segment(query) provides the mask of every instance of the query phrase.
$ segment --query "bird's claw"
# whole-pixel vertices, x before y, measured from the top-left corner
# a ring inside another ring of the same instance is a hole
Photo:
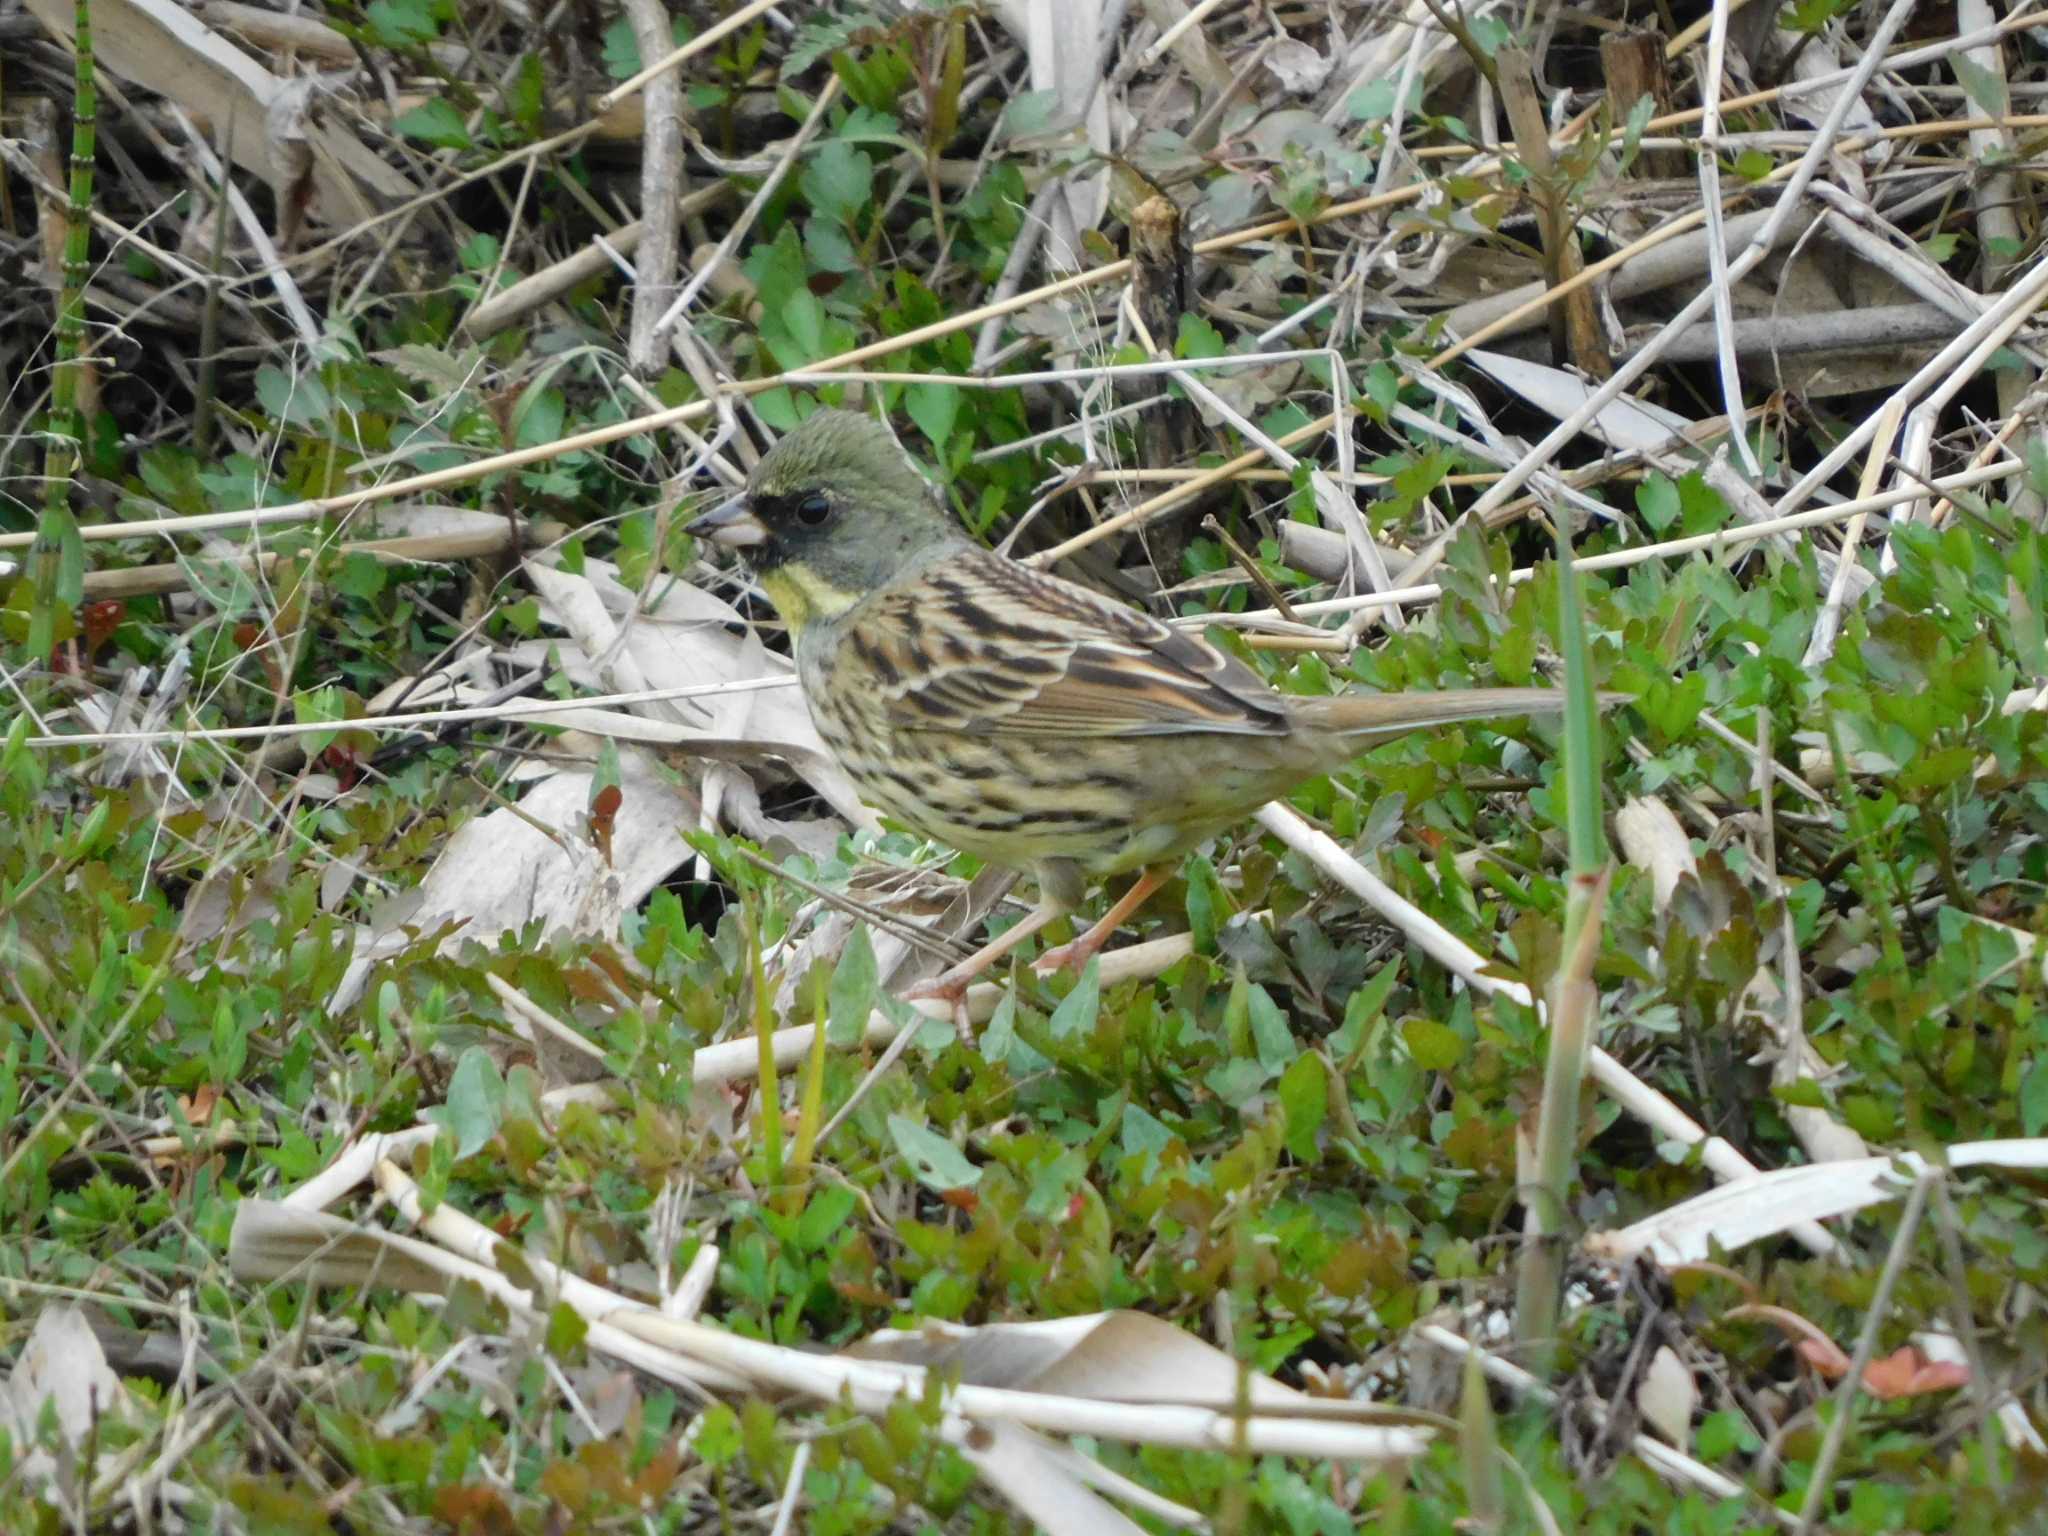
[[[1068,969],[1078,975],[1102,947],[1102,941],[1089,942],[1087,935],[1046,951],[1033,962],[1033,972],[1041,977],[1049,977]]]
[[[968,978],[942,974],[914,984],[901,994],[905,1002],[940,1001],[947,1004],[956,1033],[963,1045],[973,1048],[977,1043],[967,1008]]]

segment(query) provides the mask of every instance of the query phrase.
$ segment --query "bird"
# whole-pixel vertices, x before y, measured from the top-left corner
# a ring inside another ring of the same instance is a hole
[[[762,454],[741,491],[690,522],[687,532],[738,553],[787,627],[800,687],[821,737],[868,804],[926,837],[991,863],[1035,873],[1039,898],[1030,913],[951,968],[906,995],[946,1000],[962,1023],[967,984],[1084,899],[1090,882],[1135,871],[1135,881],[1090,929],[1036,961],[1041,973],[1083,966],[1195,848],[1306,781],[1342,766],[1383,738],[1457,721],[1561,712],[1564,693],[1535,687],[1301,697],[1278,693],[1251,667],[1197,632],[1173,626],[1076,583],[993,552],[966,535],[883,423],[858,412],[820,407]]]

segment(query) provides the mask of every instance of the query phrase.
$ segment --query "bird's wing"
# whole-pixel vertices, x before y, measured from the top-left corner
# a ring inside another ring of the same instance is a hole
[[[1254,671],[1195,634],[1177,630],[1071,583],[977,550],[872,598],[841,639],[878,683],[890,721],[897,729],[1085,737],[1203,733],[1280,735],[1291,727],[1284,704]]]

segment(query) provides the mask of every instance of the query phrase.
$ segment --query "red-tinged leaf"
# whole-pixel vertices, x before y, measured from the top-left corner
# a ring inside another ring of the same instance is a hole
[[[1850,1363],[1849,1357],[1831,1340],[1823,1338],[1803,1338],[1794,1347],[1796,1355],[1826,1380],[1838,1380],[1847,1373]]]
[[[467,1536],[489,1536],[516,1531],[517,1525],[498,1491],[486,1486],[443,1487],[435,1496],[435,1513],[441,1521]]]
[[[560,978],[571,996],[581,1001],[606,1002],[614,1000],[616,993],[594,966],[577,966],[560,971]]]
[[[199,1086],[190,1097],[180,1095],[178,1103],[189,1123],[195,1127],[205,1125],[209,1120],[220,1098],[218,1087],[209,1084]]]
[[[336,743],[327,748],[320,754],[319,763],[335,775],[339,789],[345,793],[354,787],[361,775],[361,758],[353,748]]]
[[[1891,1400],[1954,1390],[1969,1383],[1968,1367],[1959,1363],[1930,1361],[1917,1346],[1907,1345],[1881,1360],[1872,1361],[1863,1372],[1863,1387],[1875,1397]]]
[[[835,1279],[832,1283],[833,1291],[859,1305],[883,1308],[895,1306],[896,1300],[894,1293],[868,1283]]]
[[[616,816],[622,801],[622,791],[615,782],[598,788],[590,798],[589,821],[592,838],[608,866],[613,863],[613,836]]]
[[[83,615],[83,629],[86,653],[90,655],[97,652],[112,636],[125,617],[125,604],[118,600],[106,600],[86,605]]]

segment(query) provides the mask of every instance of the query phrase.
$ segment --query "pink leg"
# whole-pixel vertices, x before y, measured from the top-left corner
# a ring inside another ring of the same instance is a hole
[[[902,995],[907,1000],[939,999],[950,1003],[956,1029],[964,1042],[971,1045],[974,1037],[966,1012],[965,1000],[967,989],[974,979],[1062,914],[1067,908],[1043,899],[1021,920],[963,960],[937,976],[915,984]]]
[[[1046,952],[1034,964],[1035,971],[1044,976],[1066,967],[1078,972],[1106,943],[1115,932],[1150,896],[1170,879],[1173,872],[1170,866],[1153,866],[1144,870],[1119,900],[1084,934],[1067,944]]]

